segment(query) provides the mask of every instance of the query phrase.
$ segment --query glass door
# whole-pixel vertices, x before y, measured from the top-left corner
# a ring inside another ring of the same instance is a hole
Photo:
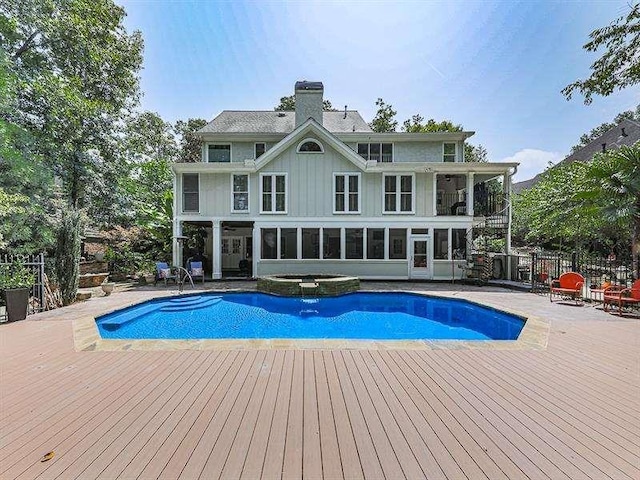
[[[415,279],[424,279],[430,277],[429,260],[428,237],[411,237],[411,255],[409,261],[410,263],[409,268],[410,278]]]

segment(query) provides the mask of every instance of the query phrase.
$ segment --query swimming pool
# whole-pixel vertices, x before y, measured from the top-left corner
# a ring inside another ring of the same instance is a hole
[[[408,293],[374,293],[358,292],[337,297],[321,298],[278,297],[262,293],[248,292],[242,293],[204,294],[152,300],[99,317],[96,321],[100,335],[107,339],[325,339],[416,340],[434,339],[461,340],[516,340],[524,325],[522,318],[462,300],[438,298]]]

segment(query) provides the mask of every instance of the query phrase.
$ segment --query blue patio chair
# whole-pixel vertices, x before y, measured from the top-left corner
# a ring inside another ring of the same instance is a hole
[[[165,286],[167,285],[168,281],[172,281],[177,284],[177,276],[172,270],[166,262],[156,262],[156,273],[154,283],[154,287],[159,281],[163,281]]]
[[[201,278],[204,285],[205,280],[205,276],[203,267],[203,263],[200,261],[191,261],[188,266],[188,270],[190,275],[191,275],[192,279]]]

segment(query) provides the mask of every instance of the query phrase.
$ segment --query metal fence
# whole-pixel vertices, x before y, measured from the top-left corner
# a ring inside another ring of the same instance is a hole
[[[0,255],[0,265],[11,265],[17,263],[31,270],[35,276],[35,282],[31,287],[28,311],[28,315],[43,311],[46,307],[45,302],[44,286],[45,277],[44,273],[45,261],[44,253],[34,255]],[[0,321],[6,321],[6,313],[4,308],[0,308]]]
[[[607,281],[620,285],[630,285],[634,278],[632,264],[630,258],[618,258],[612,255],[608,256],[603,256],[586,252],[536,252],[528,255],[515,255],[511,257],[512,268],[510,274],[510,280],[520,281],[524,283],[530,283],[533,290],[545,290],[549,288],[551,280],[556,279],[563,273],[571,271],[579,273],[585,277],[586,287],[596,287]]]

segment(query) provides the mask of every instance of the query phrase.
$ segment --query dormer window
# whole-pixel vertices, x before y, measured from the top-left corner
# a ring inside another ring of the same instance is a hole
[[[313,139],[305,139],[298,145],[297,149],[297,153],[323,153],[324,151],[323,147],[317,140]]]

